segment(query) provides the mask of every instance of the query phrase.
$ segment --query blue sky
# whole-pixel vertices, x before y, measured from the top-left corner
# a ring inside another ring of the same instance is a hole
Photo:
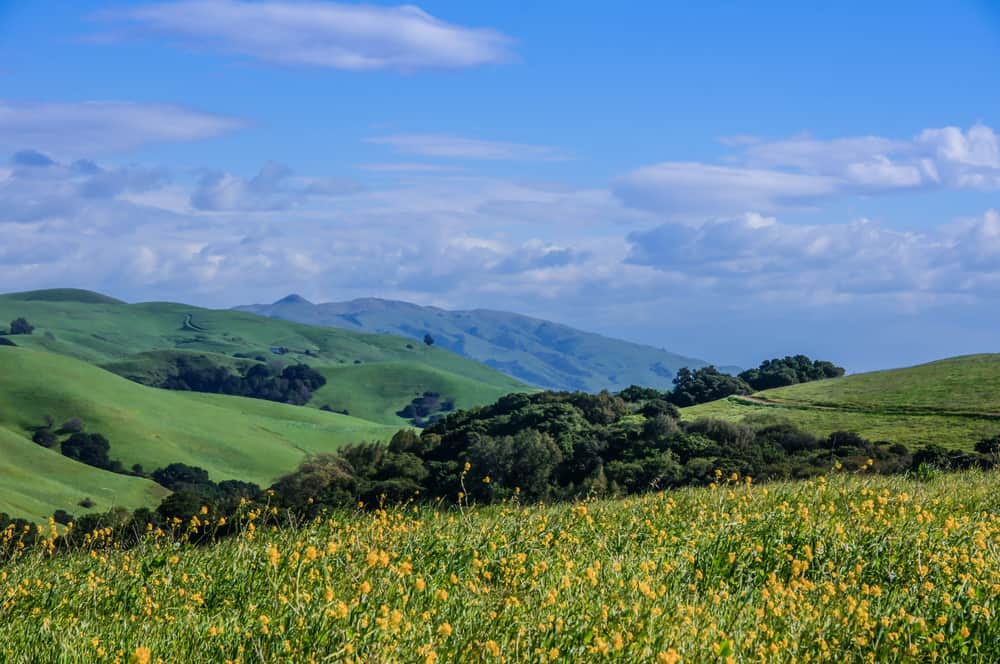
[[[315,301],[381,296],[455,308],[483,307],[514,310],[716,361],[748,365],[770,356],[804,352],[840,361],[853,370],[893,366],[967,352],[996,351],[1000,273],[1000,9],[986,0],[941,2],[733,3],[429,2],[407,7],[393,4],[215,0],[141,3],[0,1],[0,290],[77,285],[132,300],[171,299],[217,307],[270,300],[295,291]]]

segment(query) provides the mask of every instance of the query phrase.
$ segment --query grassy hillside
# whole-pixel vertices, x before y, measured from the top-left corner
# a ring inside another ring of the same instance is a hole
[[[995,662],[1000,660],[1000,622],[995,591],[1000,579],[1000,501],[996,474],[966,473],[922,481],[861,475],[756,487],[737,481],[715,489],[689,489],[635,498],[540,507],[513,504],[486,509],[445,510],[400,508],[378,513],[341,512],[297,530],[267,528],[211,546],[180,546],[166,551],[155,538],[131,551],[80,552],[48,559],[34,553],[6,568],[0,586],[0,659],[7,662],[204,661],[512,662],[595,661],[636,662]]]
[[[495,386],[469,377],[411,362],[400,361],[353,366],[321,368],[321,372],[328,380],[327,384],[315,392],[310,404],[317,407],[327,405],[336,410],[346,410],[353,416],[379,423],[396,424],[402,422],[395,412],[427,390],[454,398],[456,408],[463,409],[494,402],[499,396],[514,391],[524,391],[512,384],[510,388],[498,391]]]
[[[272,360],[307,363],[341,382],[328,388],[331,394],[348,394],[358,412],[379,413],[375,421],[403,425],[407,422],[392,415],[423,391],[442,391],[452,385],[463,388],[465,394],[449,394],[464,405],[483,404],[509,392],[528,389],[526,385],[490,368],[450,352],[394,336],[366,334],[294,323],[236,311],[203,309],[175,303],[125,304],[95,293],[65,289],[0,296],[0,322],[23,316],[36,326],[34,334],[8,337],[19,346],[62,354],[101,365],[123,375],[140,379],[160,375],[171,359],[182,353],[190,358],[204,356],[226,367],[245,363],[233,357],[236,353]],[[340,368],[365,368],[356,382],[352,371],[333,371]],[[395,387],[404,384],[413,389],[404,394]],[[287,353],[278,356],[273,349],[287,349]],[[413,371],[411,376],[399,376],[409,368]]]
[[[294,469],[305,454],[330,451],[343,443],[365,439],[385,439],[398,428],[356,418],[273,402],[220,395],[166,391],[143,386],[81,361],[58,355],[19,348],[0,347],[0,426],[21,437],[30,438],[30,428],[42,424],[47,414],[60,423],[72,417],[82,418],[89,432],[102,433],[111,441],[111,457],[120,459],[127,468],[138,462],[148,471],[177,461],[206,468],[215,480],[235,478],[267,485],[279,475]],[[9,472],[31,472],[21,461],[6,458],[1,463],[11,466]],[[16,493],[16,488],[0,484],[0,500],[13,500],[5,495]],[[44,450],[33,445],[39,452],[69,462],[53,450]]]
[[[869,438],[912,444],[937,443],[948,447],[969,448],[979,439],[1000,433],[1000,354],[955,357],[914,367],[861,374],[764,391],[749,397],[734,397],[685,409],[683,418],[716,417],[732,420],[748,418],[789,420],[817,434],[824,435],[836,430],[854,430]]]
[[[45,521],[56,509],[64,509],[73,514],[102,513],[115,506],[122,506],[132,510],[140,507],[156,505],[168,492],[150,480],[116,474],[86,466],[35,444],[21,431],[16,432],[0,427],[0,512],[37,521]],[[89,510],[77,505],[84,498],[89,498],[95,503]]]
[[[677,369],[684,366],[693,368],[705,366],[706,361],[682,356],[665,350],[581,331],[570,327],[513,313],[487,310],[455,311],[371,298],[339,303],[313,304],[297,296],[290,296],[270,305],[249,305],[238,309],[299,322],[367,332],[396,334],[412,338],[419,344],[427,332],[434,338],[436,345],[486,364],[522,381],[547,389],[597,391],[602,389],[619,390],[633,384],[669,389]]]
[[[149,482],[106,473],[76,463],[30,442],[31,431],[49,414],[59,422],[80,416],[90,432],[105,434],[112,443],[111,457],[130,467],[138,462],[147,472],[176,461],[206,468],[215,480],[234,478],[264,484],[295,467],[306,453],[331,451],[345,442],[387,438],[409,422],[394,414],[426,391],[439,392],[462,408],[491,402],[506,393],[528,389],[524,384],[452,352],[397,337],[311,326],[234,311],[218,311],[172,303],[129,304],[95,293],[70,288],[0,295],[0,327],[21,316],[36,326],[33,334],[6,337],[18,347],[0,346],[0,424],[8,444],[19,450],[1,460],[0,509],[16,516],[44,517],[57,507],[71,511],[84,494],[108,508],[112,493],[125,506],[155,505],[159,491]],[[156,385],[173,369],[179,356],[195,366],[222,366],[235,370],[259,361],[304,362],[323,372],[329,381],[306,408],[253,399],[152,389],[113,374]],[[50,477],[31,486],[32,467],[45,468]],[[319,411],[324,405],[351,412],[351,417]]]

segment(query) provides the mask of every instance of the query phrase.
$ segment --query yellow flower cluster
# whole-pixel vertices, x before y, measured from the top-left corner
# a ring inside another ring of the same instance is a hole
[[[737,476],[719,476],[712,488],[683,490],[627,499],[548,506],[505,505],[486,508],[439,509],[408,506],[381,511],[332,513],[296,529],[244,528],[243,534],[209,547],[188,545],[152,532],[137,548],[62,554],[30,553],[0,569],[0,661],[127,662],[188,661],[492,662],[621,661],[673,664],[688,662],[1000,661],[1000,475],[971,473],[917,480],[853,475],[759,487]]]

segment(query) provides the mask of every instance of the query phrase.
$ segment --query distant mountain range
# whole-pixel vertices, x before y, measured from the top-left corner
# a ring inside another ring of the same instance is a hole
[[[315,304],[297,295],[290,295],[273,303],[241,306],[237,310],[303,323],[341,328],[363,332],[400,335],[420,340],[429,334],[436,345],[480,362],[520,380],[546,389],[596,391],[604,389],[619,390],[633,384],[669,390],[677,370],[682,367],[697,368],[709,364],[704,360],[687,357],[661,349],[585,332],[563,325],[514,313],[481,309],[465,311],[454,311],[404,302],[371,298]],[[721,371],[738,372],[738,367],[720,367]]]

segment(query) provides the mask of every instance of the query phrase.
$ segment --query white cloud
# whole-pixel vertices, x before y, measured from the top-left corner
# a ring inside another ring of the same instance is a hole
[[[377,162],[375,163],[362,164],[358,168],[366,171],[378,173],[428,173],[443,172],[454,170],[454,167],[437,164],[414,162]]]
[[[244,124],[237,119],[193,110],[173,105],[104,101],[74,102],[14,102],[0,100],[0,153],[28,150],[38,150],[64,156],[102,155],[123,152],[152,143],[193,141],[213,137],[240,128]]]
[[[566,155],[551,147],[526,144],[494,141],[440,134],[398,134],[370,138],[366,140],[371,143],[388,146],[399,152],[429,157],[485,160],[541,161],[566,159]]]
[[[373,5],[310,1],[179,0],[142,6],[105,15],[131,22],[142,28],[185,40],[196,47],[232,53],[275,64],[322,67],[352,70],[458,68],[512,61],[511,38],[494,30],[465,27],[445,22],[412,5],[389,7]]]
[[[783,208],[804,206],[835,193],[840,185],[836,179],[820,175],[807,175],[771,170],[717,166],[699,163],[667,162],[637,169],[613,181],[614,192],[629,206],[670,214],[716,215],[747,210],[772,211]]]
[[[933,156],[940,160],[964,165],[1000,169],[1000,150],[997,136],[991,128],[981,124],[977,124],[964,133],[957,127],[924,130],[915,140],[916,144],[931,149]]]
[[[813,204],[835,197],[884,194],[912,190],[949,189],[1000,190],[1000,142],[992,129],[980,123],[965,131],[955,127],[925,130],[909,141],[873,136],[820,140],[805,135],[773,142],[744,137],[722,139],[724,144],[740,151],[726,157],[727,166],[700,163],[666,162],[640,168],[615,180],[614,190],[627,205],[674,215],[734,215],[751,210],[771,212]]]
[[[116,167],[88,161],[63,162],[30,152],[0,167],[0,291],[67,285],[92,288],[130,299],[169,299],[221,306],[274,299],[294,290],[318,300],[376,295],[457,307],[486,307],[522,311],[630,337],[643,315],[664,332],[658,344],[682,351],[713,334],[721,339],[732,330],[733,311],[749,322],[793,319],[797,337],[784,328],[788,340],[808,336],[810,322],[796,319],[804,310],[846,322],[854,310],[926,312],[942,303],[961,303],[968,315],[989,310],[1000,293],[1000,214],[993,210],[979,217],[908,233],[865,219],[836,224],[791,224],[776,214],[749,213],[698,223],[663,223],[663,216],[624,207],[610,191],[481,177],[407,175],[401,181],[338,196],[338,181],[296,174],[271,162],[250,178],[222,172],[204,180],[143,166]],[[201,194],[201,208],[191,201]]]
[[[354,180],[337,178],[299,178],[285,165],[268,161],[253,178],[243,178],[229,173],[213,171],[203,174],[190,197],[191,205],[200,211],[257,211],[284,210],[304,203],[309,197],[322,196],[338,196],[356,193],[362,190],[362,185]]]

